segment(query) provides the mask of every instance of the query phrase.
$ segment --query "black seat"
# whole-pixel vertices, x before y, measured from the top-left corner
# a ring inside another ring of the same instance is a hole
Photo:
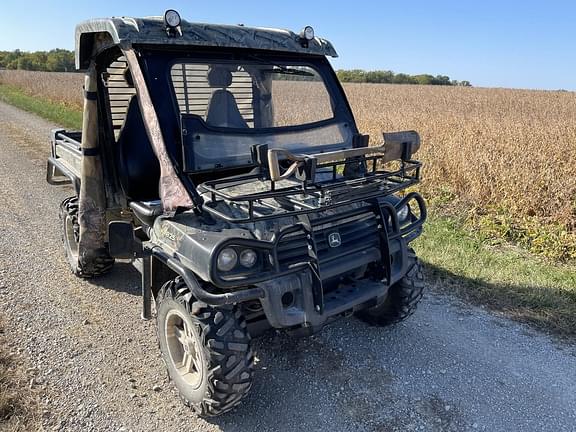
[[[133,201],[129,203],[130,208],[132,209],[134,214],[140,221],[144,225],[151,227],[153,224],[155,219],[163,213],[162,205],[160,200],[153,201],[144,202],[140,201]]]
[[[214,92],[207,107],[206,122],[207,124],[218,127],[235,128],[249,128],[246,122],[243,118],[240,112],[234,97],[228,90],[220,89]]]
[[[232,73],[223,66],[214,65],[208,70],[207,79],[210,87],[216,87],[220,89],[214,91],[206,109],[206,123],[213,126],[231,128],[248,128],[247,124],[240,112],[236,101],[232,93],[225,89],[232,84]]]
[[[127,198],[134,201],[154,201],[159,199],[159,188],[160,168],[158,160],[153,150],[148,138],[136,96],[133,96],[129,104],[124,124],[120,132],[117,144],[118,152],[118,162],[117,167],[121,185]]]

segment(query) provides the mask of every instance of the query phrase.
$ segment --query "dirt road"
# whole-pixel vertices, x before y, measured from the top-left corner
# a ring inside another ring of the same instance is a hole
[[[50,125],[31,115],[0,103],[0,192],[2,208],[0,215],[0,313],[8,319],[8,334],[16,348],[34,369],[29,371],[33,387],[40,391],[43,427],[47,430],[96,431],[174,431],[178,430],[269,431],[275,430],[374,431],[414,430],[435,431],[485,430],[490,431],[567,431],[576,429],[576,347],[561,345],[525,327],[429,291],[415,317],[392,329],[371,328],[354,319],[342,320],[311,339],[293,339],[281,334],[271,334],[256,342],[258,360],[254,386],[247,400],[234,412],[208,422],[199,419],[181,405],[168,381],[157,350],[154,323],[140,321],[139,275],[129,264],[119,264],[110,275],[91,282],[75,279],[68,270],[61,250],[57,212],[58,204],[71,191],[48,186],[44,178]]]

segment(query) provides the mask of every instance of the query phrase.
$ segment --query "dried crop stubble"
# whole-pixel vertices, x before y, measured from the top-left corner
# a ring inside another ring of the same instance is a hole
[[[521,90],[416,86],[367,85],[352,84],[344,86],[361,130],[377,137],[381,130],[414,129],[421,133],[423,142],[420,157],[425,164],[423,188],[430,194],[445,188],[477,208],[503,208],[512,213],[524,216],[536,215],[569,225],[573,222],[576,199],[576,177],[573,172],[576,158],[576,94],[567,92],[552,92]]]

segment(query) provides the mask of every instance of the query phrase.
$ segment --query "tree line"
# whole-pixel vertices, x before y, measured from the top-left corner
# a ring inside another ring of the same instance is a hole
[[[449,76],[441,75],[434,76],[429,74],[410,75],[402,73],[395,73],[391,71],[384,70],[368,71],[357,69],[351,70],[337,70],[337,76],[341,82],[368,83],[408,84],[435,85],[462,86],[472,86],[469,81],[463,81],[451,80]]]
[[[18,50],[10,51],[0,51],[0,69],[14,69],[40,71],[70,72],[75,70],[74,59],[74,52],[63,49],[55,49],[48,51],[27,52]],[[463,81],[451,80],[449,76],[441,75],[435,76],[428,74],[411,75],[384,70],[369,71],[358,69],[351,70],[337,70],[337,75],[341,82],[368,83],[409,84],[438,85],[465,86],[471,86],[470,81]],[[307,77],[297,77],[290,76],[290,80],[298,79],[306,81]]]
[[[54,49],[49,51],[44,51],[26,52],[18,50],[10,51],[0,51],[0,69],[14,69],[40,71],[63,72],[71,72],[75,70],[74,57],[74,52],[63,49]]]

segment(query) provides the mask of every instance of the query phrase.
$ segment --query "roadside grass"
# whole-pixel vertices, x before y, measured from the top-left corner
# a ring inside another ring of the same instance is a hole
[[[35,419],[37,408],[37,404],[32,391],[27,388],[27,378],[18,359],[12,354],[4,335],[4,324],[0,317],[0,430],[14,432],[32,430],[31,425],[35,423]]]
[[[511,317],[563,335],[576,335],[576,265],[559,265],[546,261],[517,248],[513,248],[505,244],[491,245],[491,241],[481,234],[475,234],[469,222],[464,218],[456,218],[453,206],[449,205],[453,197],[444,197],[441,193],[431,200],[432,215],[427,222],[424,235],[416,242],[417,252],[427,264],[433,285],[444,292],[453,293],[473,303],[486,305],[493,309],[504,312]],[[0,99],[65,127],[81,129],[82,113],[78,110],[62,104],[31,96],[17,88],[0,83]]]
[[[22,90],[18,88],[4,84],[0,84],[0,100],[7,103],[29,112],[36,114],[45,119],[63,126],[67,128],[80,129],[82,125],[82,112],[77,109],[69,107],[62,103],[56,103],[32,96],[26,93]]]
[[[502,312],[514,319],[532,324],[560,335],[572,337],[576,335],[576,265],[554,264],[532,255],[521,249],[505,245],[491,246],[479,236],[464,228],[464,223],[456,218],[431,216],[425,227],[425,234],[416,242],[416,250],[429,269],[429,277],[434,287],[442,292],[453,293],[474,304],[481,304]]]

